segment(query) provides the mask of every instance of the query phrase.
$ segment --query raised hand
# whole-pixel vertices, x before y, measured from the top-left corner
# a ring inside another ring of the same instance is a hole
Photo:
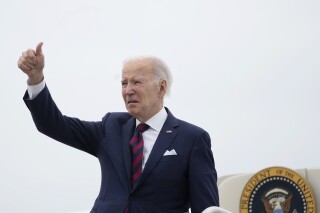
[[[41,41],[36,47],[36,49],[29,49],[23,52],[18,61],[18,66],[24,73],[28,75],[29,78],[27,83],[30,85],[35,85],[39,83],[43,80],[44,77],[43,70],[45,64],[44,57],[42,50],[42,46],[43,44]]]

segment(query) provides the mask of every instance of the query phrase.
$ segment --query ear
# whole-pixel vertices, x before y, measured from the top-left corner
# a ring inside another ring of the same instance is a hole
[[[163,98],[165,95],[167,91],[167,84],[166,80],[161,80],[160,84],[158,85],[160,86],[159,95],[158,94],[159,98]]]

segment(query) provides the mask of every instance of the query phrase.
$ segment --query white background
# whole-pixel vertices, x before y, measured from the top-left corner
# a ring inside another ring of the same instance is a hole
[[[270,166],[285,166],[293,169],[319,167],[320,117],[319,85],[320,51],[320,2],[309,0],[302,1],[286,0],[220,0],[163,0],[159,1],[145,0],[130,1],[82,0],[2,0],[0,4],[0,56],[1,60],[0,85],[0,133],[0,212],[15,212],[52,213],[91,209],[100,186],[100,170],[98,160],[85,153],[60,144],[37,132],[30,115],[22,100],[26,87],[26,77],[17,67],[16,63],[22,51],[36,46],[39,41],[44,41],[43,49],[46,59],[46,82],[57,104],[65,114],[87,120],[99,120],[108,111],[125,111],[121,96],[120,80],[122,63],[125,58],[138,55],[155,55],[166,61],[172,71],[174,79],[171,96],[166,99],[166,106],[179,118],[201,126],[209,132],[212,138],[212,147],[219,176],[236,173],[255,172]]]

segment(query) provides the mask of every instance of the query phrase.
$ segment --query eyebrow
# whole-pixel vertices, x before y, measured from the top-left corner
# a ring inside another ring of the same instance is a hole
[[[141,76],[141,77],[134,76],[134,77],[128,80],[129,79],[123,79],[122,78],[121,83],[131,81],[138,81],[145,82],[145,77]]]

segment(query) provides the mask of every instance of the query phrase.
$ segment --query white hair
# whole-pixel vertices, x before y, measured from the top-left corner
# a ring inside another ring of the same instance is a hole
[[[157,79],[159,83],[163,80],[165,80],[167,83],[167,93],[165,94],[169,95],[170,94],[170,90],[172,83],[172,76],[169,68],[164,61],[158,58],[155,57],[153,58],[154,62],[153,67],[155,76]]]

